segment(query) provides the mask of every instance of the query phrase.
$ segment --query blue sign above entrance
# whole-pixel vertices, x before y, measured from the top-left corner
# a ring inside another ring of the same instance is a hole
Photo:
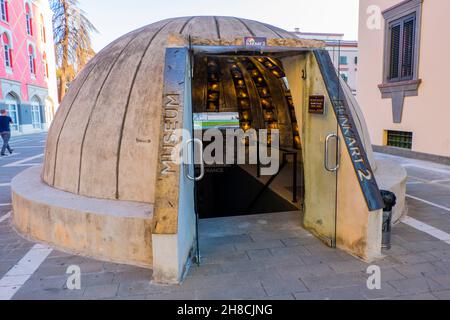
[[[256,47],[262,47],[267,46],[267,38],[263,37],[246,37],[245,36],[244,41],[245,46]]]

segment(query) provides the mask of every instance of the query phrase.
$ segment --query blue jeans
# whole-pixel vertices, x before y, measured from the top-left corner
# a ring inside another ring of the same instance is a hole
[[[2,132],[1,135],[3,141],[3,145],[1,150],[1,154],[4,155],[6,150],[7,149],[11,154],[12,152],[12,150],[9,145],[9,141],[11,137],[11,133],[9,132]]]

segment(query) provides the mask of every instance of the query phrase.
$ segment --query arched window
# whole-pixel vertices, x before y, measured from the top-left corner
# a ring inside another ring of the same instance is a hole
[[[6,0],[0,0],[1,12],[1,20],[6,21],[4,22],[9,22],[9,14],[8,1]]]
[[[47,56],[45,52],[43,54],[44,73],[44,75],[47,79],[49,76],[49,69],[48,65]]]
[[[29,35],[33,35],[33,24],[32,13],[30,5],[27,3],[26,2],[25,8],[26,18],[26,22],[27,32]]]
[[[45,23],[43,15],[41,14],[40,18],[41,22],[41,37],[43,42],[46,43],[46,34]]]
[[[13,125],[12,123],[11,128],[13,131],[18,131],[20,123],[19,122],[19,111],[18,113],[19,104],[18,99],[12,94],[10,93],[6,95],[5,103],[6,109],[8,112],[8,116],[10,116],[13,121]]]
[[[53,101],[50,97],[47,97],[45,103],[45,120],[44,122],[48,125],[52,123],[55,113],[55,107]]]
[[[36,59],[34,47],[30,44],[29,47],[29,63],[30,73],[35,76],[36,74]]]
[[[4,51],[5,63],[5,67],[10,68],[14,67],[13,66],[13,65],[12,44],[10,38],[10,37],[5,31],[2,36],[3,45]]]
[[[41,103],[39,99],[35,95],[31,100],[31,106],[32,124],[34,129],[40,129],[42,128],[41,115],[40,108],[41,110]]]

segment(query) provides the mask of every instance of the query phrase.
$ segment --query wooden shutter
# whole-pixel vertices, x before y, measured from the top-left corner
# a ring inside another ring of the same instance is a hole
[[[6,22],[9,22],[9,9],[8,5],[9,7],[8,1],[5,0],[4,7],[5,5],[4,9],[5,7],[5,14]]]
[[[413,77],[414,58],[415,36],[415,18],[411,18],[404,21],[403,27],[403,43],[402,62],[402,66],[401,77],[405,79]]]
[[[399,73],[400,53],[400,49],[401,41],[400,43],[401,31],[401,26],[402,25],[399,24],[391,26],[391,41],[390,64],[389,79],[395,79],[399,78],[400,74]]]

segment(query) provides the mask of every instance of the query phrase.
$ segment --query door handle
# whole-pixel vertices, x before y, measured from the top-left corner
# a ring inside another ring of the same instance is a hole
[[[203,143],[201,140],[197,139],[189,139],[186,143],[186,149],[191,144],[196,144],[199,146],[200,150],[200,161],[201,159],[200,168],[201,172],[199,176],[197,177],[193,176],[195,177],[190,176],[189,172],[189,168],[185,163],[185,175],[187,179],[197,182],[203,179],[205,175],[205,169],[203,157]],[[194,156],[194,165],[195,163],[195,154]],[[195,148],[192,149],[195,151]]]
[[[330,134],[326,137],[325,148],[325,155],[324,166],[327,171],[332,172],[336,172],[338,171],[340,167],[341,147],[340,143],[340,139],[338,135],[333,133],[334,134]],[[336,139],[337,149],[337,162],[335,167],[330,169],[329,164],[329,147],[330,141],[334,138]]]

